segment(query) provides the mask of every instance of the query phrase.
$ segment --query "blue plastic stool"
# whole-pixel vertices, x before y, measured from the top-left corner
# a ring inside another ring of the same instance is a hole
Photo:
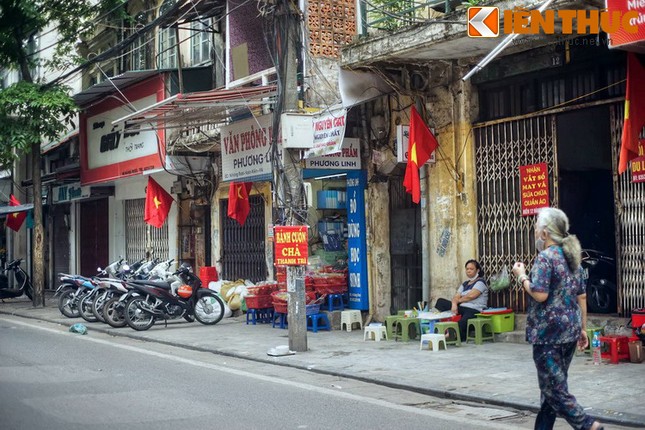
[[[421,334],[423,334],[430,333],[430,334],[434,333],[435,320],[422,320],[424,319],[420,320],[420,324]]]
[[[287,313],[275,312],[274,313],[272,319],[272,327],[275,328],[277,324],[279,328],[283,329],[287,328],[288,324],[287,317]]]
[[[273,308],[264,308],[260,309],[248,309],[246,316],[246,322],[247,326],[250,322],[252,325],[256,325],[256,323],[271,323],[273,315]]]
[[[331,331],[330,323],[326,314],[322,313],[318,313],[316,314],[312,314],[307,316],[307,329],[315,333],[319,330],[326,330]]]
[[[328,311],[339,310],[343,311],[344,310],[344,306],[343,297],[341,294],[329,294],[328,296],[327,294]]]

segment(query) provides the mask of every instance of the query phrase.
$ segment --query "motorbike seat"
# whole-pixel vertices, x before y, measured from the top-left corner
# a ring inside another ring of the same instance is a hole
[[[165,281],[143,280],[134,280],[130,281],[132,284],[147,285],[159,288],[167,289],[169,290],[171,289],[171,285],[170,283]]]

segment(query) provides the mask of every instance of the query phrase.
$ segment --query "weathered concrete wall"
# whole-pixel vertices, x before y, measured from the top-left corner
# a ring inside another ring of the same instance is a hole
[[[433,304],[439,297],[451,297],[464,277],[464,263],[471,258],[477,258],[476,203],[474,144],[471,131],[474,107],[472,89],[469,83],[462,82],[458,77],[463,75],[455,69],[456,65],[452,65],[445,75],[448,79],[449,84],[433,87],[430,92],[427,108],[439,142],[436,164],[428,169],[429,232],[428,230],[430,277],[430,298]]]
[[[370,310],[374,319],[381,321],[390,314],[391,298],[391,264],[389,239],[390,231],[388,186],[386,182],[369,183],[366,196],[367,250],[368,254],[368,276],[370,292]]]
[[[305,78],[305,98],[307,107],[328,107],[341,102],[338,92],[338,81],[339,69],[338,60],[320,57],[316,58],[309,57],[306,61]]]

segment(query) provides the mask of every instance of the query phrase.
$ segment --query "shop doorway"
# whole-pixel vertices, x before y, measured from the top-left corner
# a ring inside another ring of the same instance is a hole
[[[96,274],[97,267],[104,267],[109,263],[108,258],[109,223],[108,222],[108,199],[105,198],[81,202],[80,213],[80,273],[84,276],[92,276]]]
[[[614,201],[611,139],[609,106],[600,106],[561,113],[556,116],[558,173],[559,206],[568,215],[572,233],[577,234],[583,248],[596,250],[615,260],[616,248]],[[613,297],[612,308],[610,312],[615,312],[616,297]],[[616,286],[616,274],[614,269],[611,281]]]
[[[421,214],[420,205],[413,204],[410,195],[404,190],[402,177],[391,177],[389,185],[390,205],[390,239],[392,300],[390,312],[395,315],[398,310],[412,309],[422,298],[422,272],[421,261],[422,255],[421,232]]]

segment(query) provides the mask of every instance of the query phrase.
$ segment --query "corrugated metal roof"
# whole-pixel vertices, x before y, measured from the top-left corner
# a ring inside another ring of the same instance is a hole
[[[142,71],[129,71],[117,76],[109,78],[108,80],[101,82],[81,92],[76,94],[72,97],[78,106],[84,107],[106,96],[115,92],[115,87],[120,90],[134,84],[149,78],[162,72],[158,70],[144,70]]]

